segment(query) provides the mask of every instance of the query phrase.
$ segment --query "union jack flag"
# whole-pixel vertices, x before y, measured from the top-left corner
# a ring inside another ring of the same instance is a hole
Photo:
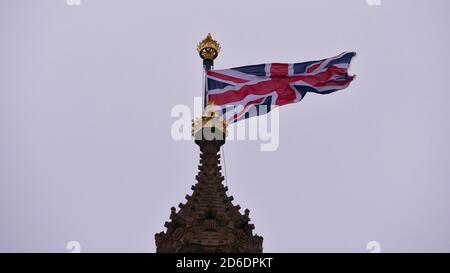
[[[355,76],[349,76],[347,72],[352,58],[357,54],[353,52],[345,52],[335,57],[316,61],[291,64],[279,63],[273,63],[247,66],[221,70],[213,70],[207,71],[207,93],[208,101],[214,103],[220,110],[225,119],[232,122],[267,113],[274,107],[297,102],[301,100],[309,92],[321,94],[328,94],[348,87]]]

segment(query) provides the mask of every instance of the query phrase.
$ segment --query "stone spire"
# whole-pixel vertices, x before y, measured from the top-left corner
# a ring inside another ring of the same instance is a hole
[[[199,171],[196,177],[197,183],[191,187],[193,191],[191,195],[186,195],[186,204],[180,203],[178,212],[174,207],[171,208],[170,221],[164,224],[168,231],[155,234],[155,239],[158,253],[191,252],[261,253],[263,238],[253,234],[254,225],[249,223],[249,209],[245,210],[244,215],[240,211],[240,206],[232,203],[233,197],[227,195],[228,188],[223,185],[224,178],[221,173],[220,158],[219,152],[221,146],[225,143],[226,129],[226,122],[222,119],[208,106],[202,117],[193,122],[193,134],[195,138],[195,142],[201,149]]]

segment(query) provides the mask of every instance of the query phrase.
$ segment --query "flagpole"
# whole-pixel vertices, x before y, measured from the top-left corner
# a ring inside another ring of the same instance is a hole
[[[207,90],[208,90],[207,71],[208,71],[213,69],[214,61],[210,59],[204,59],[203,62],[203,73],[204,77],[203,90],[203,105],[205,109],[208,103]]]
[[[203,64],[204,82],[203,103],[204,109],[208,103],[207,92],[208,86],[207,75],[207,71],[211,70],[214,64],[214,60],[218,55],[220,51],[220,45],[217,41],[213,40],[211,35],[212,34],[208,33],[207,37],[198,44],[197,49],[200,56],[203,60]]]

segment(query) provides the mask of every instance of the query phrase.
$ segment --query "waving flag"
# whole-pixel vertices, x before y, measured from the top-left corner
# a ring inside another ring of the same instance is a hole
[[[208,101],[213,103],[220,108],[223,115],[228,121],[232,122],[267,113],[273,107],[298,102],[309,92],[327,94],[347,88],[354,77],[347,74],[351,60],[357,54],[353,52],[345,52],[335,57],[316,61],[291,64],[277,63],[254,65],[221,70],[215,70],[207,71],[207,91]]]

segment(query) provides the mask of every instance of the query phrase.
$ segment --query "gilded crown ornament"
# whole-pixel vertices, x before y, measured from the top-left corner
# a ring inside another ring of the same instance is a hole
[[[227,136],[228,132],[227,133],[227,128],[228,122],[220,116],[216,109],[216,105],[212,102],[209,102],[204,111],[201,117],[193,119],[192,122],[192,135],[195,136],[197,132],[207,127],[210,128],[215,128],[221,131]]]
[[[212,38],[211,34],[209,32],[207,36],[207,37],[198,44],[197,49],[198,52],[201,58],[204,60],[206,59],[213,60],[217,57],[221,49],[220,44]]]

